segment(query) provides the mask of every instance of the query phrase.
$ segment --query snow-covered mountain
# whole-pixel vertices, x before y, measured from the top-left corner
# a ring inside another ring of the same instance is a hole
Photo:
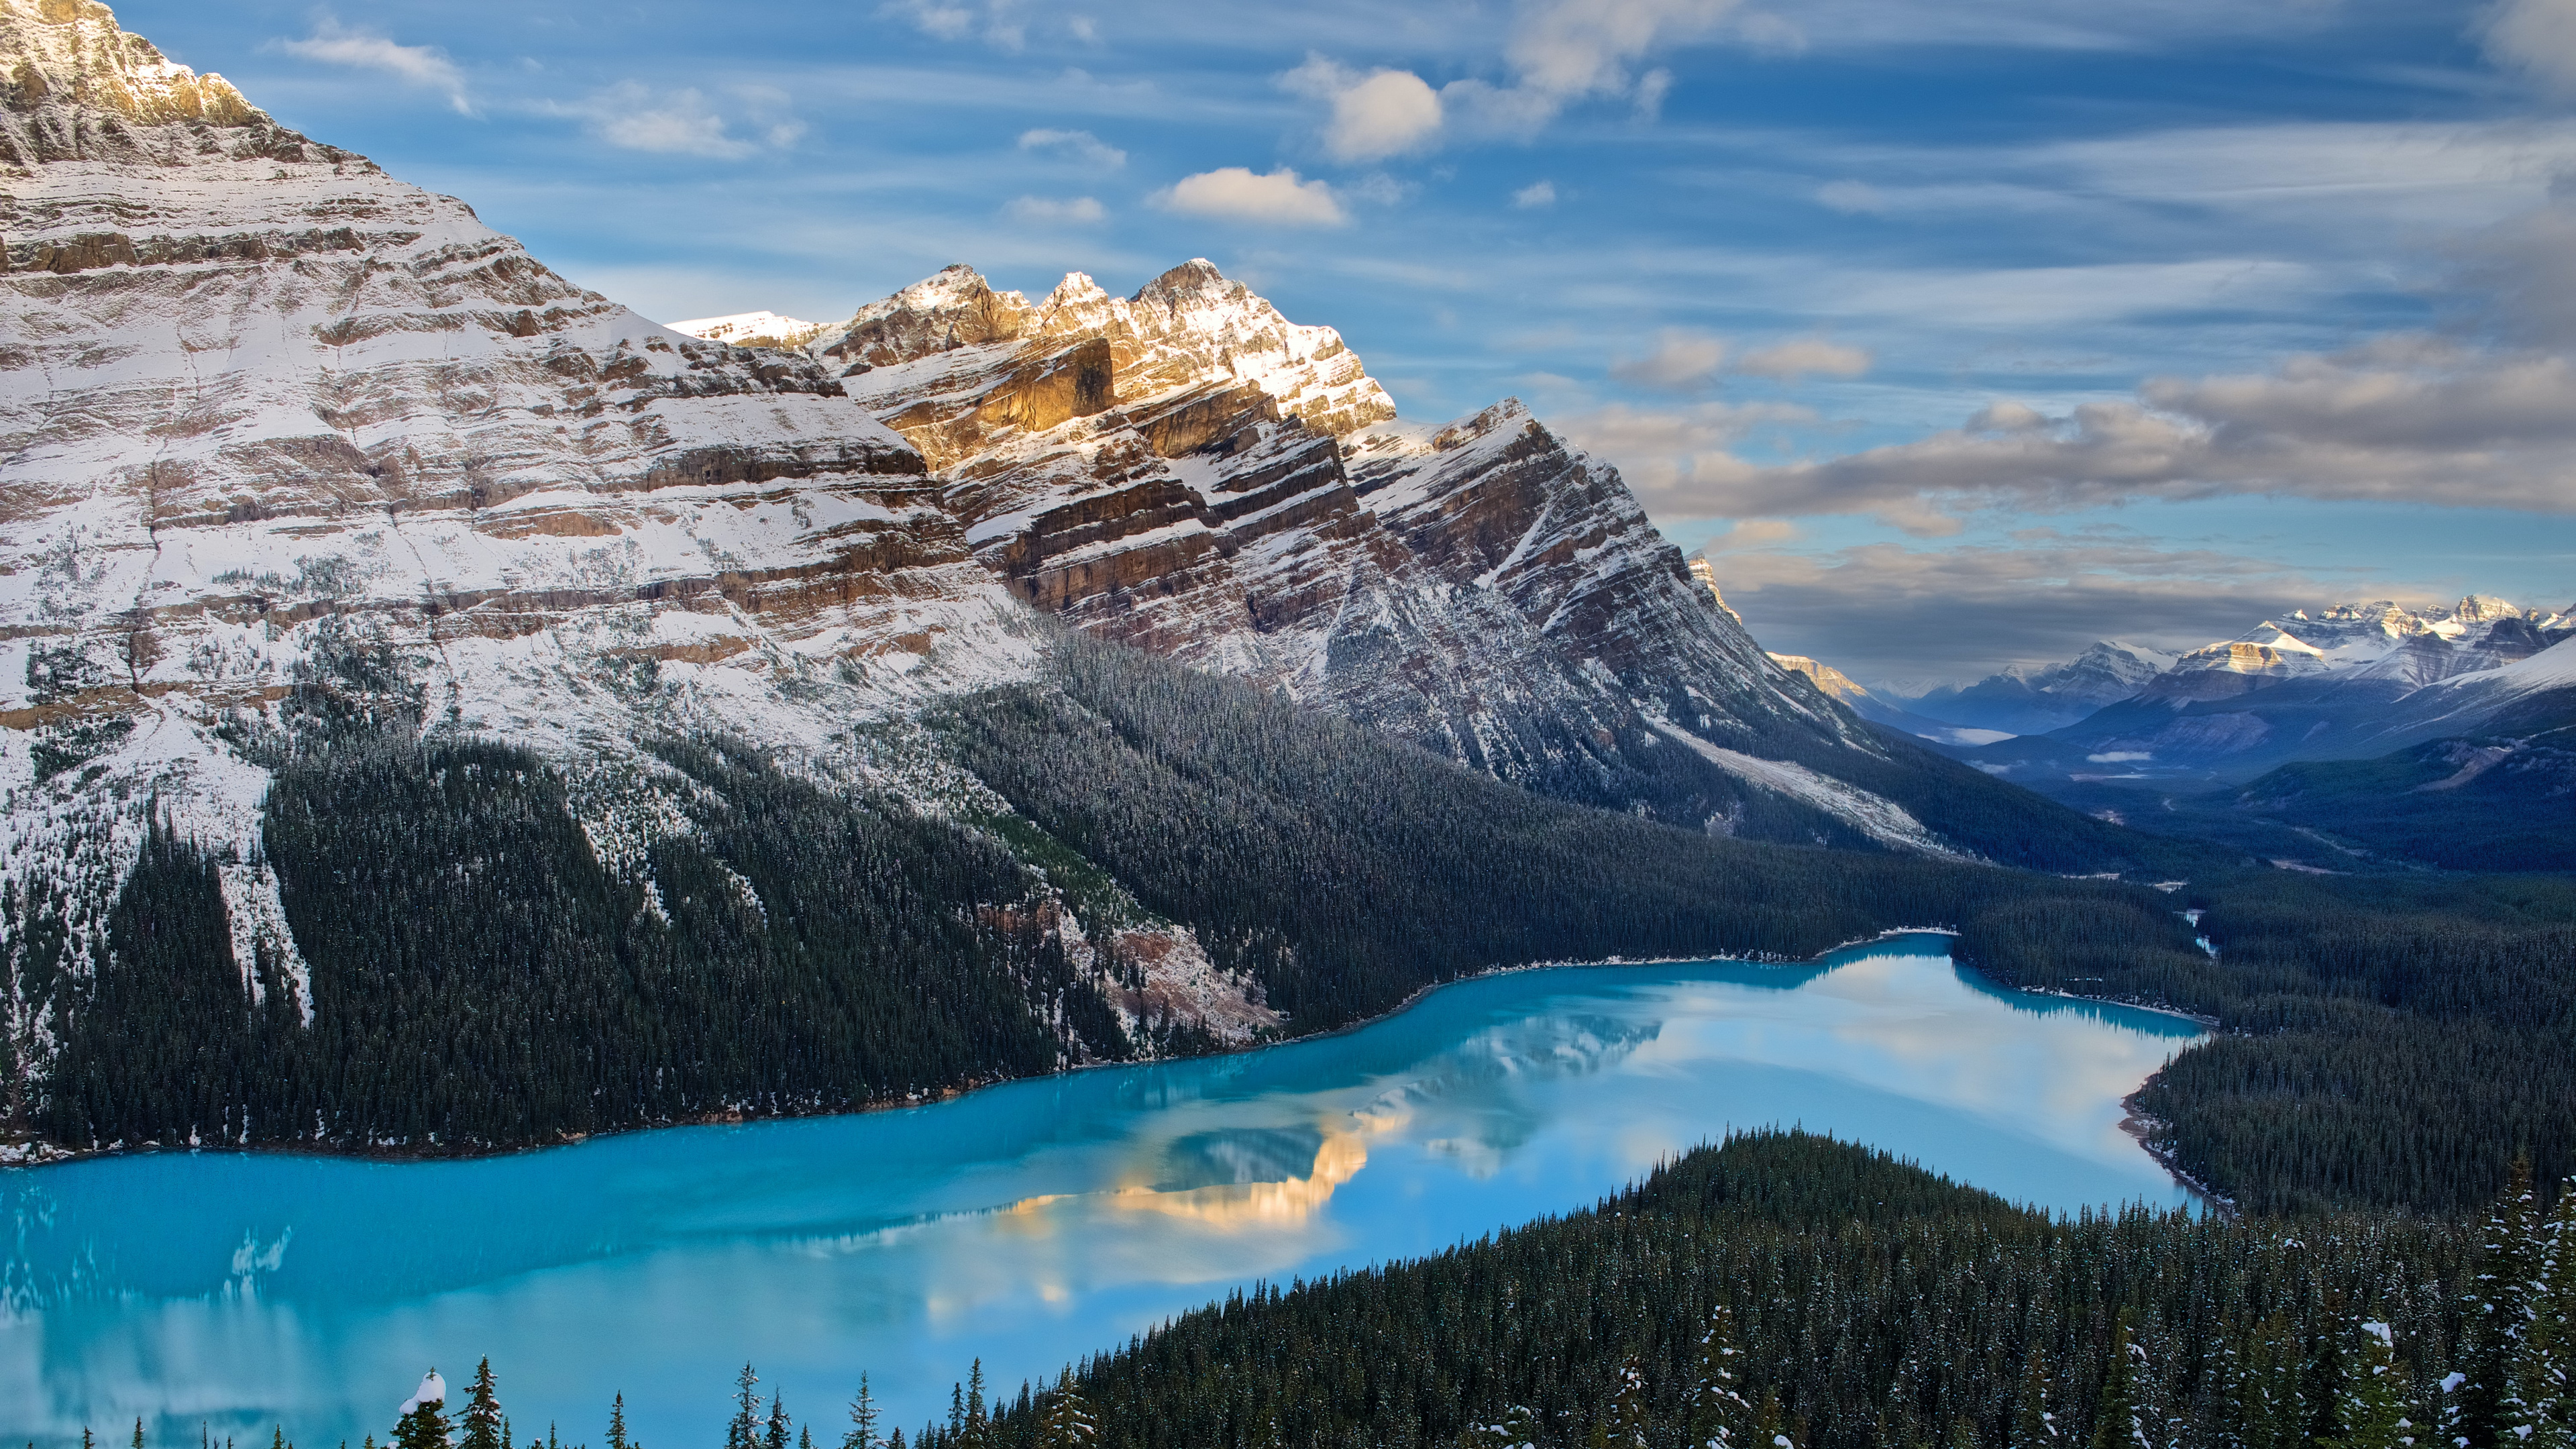
[[[714,317],[685,320],[668,324],[670,330],[705,340],[749,347],[786,348],[800,347],[824,329],[822,325],[764,310]]]
[[[2387,602],[2351,604],[2266,622],[2243,636],[2189,651],[2124,698],[2036,739],[2018,739],[1979,749],[1966,757],[1992,772],[2036,784],[2068,779],[2245,779],[2287,761],[2367,758],[2443,736],[2477,733],[2536,693],[2546,695],[2557,685],[2518,686],[2514,681],[2555,679],[2537,660],[2557,658],[2576,629],[2576,612],[2525,607],[2473,594],[2448,609],[2411,609]]]
[[[1908,702],[1911,712],[1953,725],[2017,735],[2042,733],[2077,722],[2103,706],[2132,697],[2178,661],[2177,654],[2127,642],[2099,640],[2072,661],[2046,666],[2012,666],[1965,687],[1934,689]]]
[[[1714,830],[1923,851],[2010,855],[2054,809],[1884,737],[1776,666],[1655,530],[1614,470],[1570,448],[1513,400],[1441,425],[1409,424],[1332,329],[1298,324],[1201,261],[1116,298],[1077,273],[1037,302],[953,267],[787,349],[737,347],[664,327],[556,275],[469,209],[279,125],[220,79],[171,64],[93,0],[0,0],[0,143],[17,169],[0,198],[8,270],[0,278],[0,717],[0,880],[45,926],[6,931],[10,1040],[45,1051],[48,981],[83,977],[117,886],[156,824],[215,853],[238,959],[300,969],[260,831],[295,694],[438,738],[498,741],[547,761],[601,869],[626,873],[691,824],[689,787],[644,742],[721,733],[799,779],[895,794],[937,811],[996,808],[920,739],[922,709],[1031,672],[1053,621],[1276,688],[1534,789]],[[1211,980],[1185,926],[1161,927],[1153,988],[1239,1036],[1259,1015],[1238,984]]]

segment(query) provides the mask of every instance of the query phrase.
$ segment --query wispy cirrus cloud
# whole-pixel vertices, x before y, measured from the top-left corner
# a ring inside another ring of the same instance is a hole
[[[1093,197],[1051,198],[1020,196],[1006,205],[1005,212],[1014,219],[1028,224],[1058,226],[1096,224],[1106,219],[1107,212],[1103,204]]]
[[[1018,150],[1048,156],[1084,167],[1102,170],[1116,170],[1124,167],[1128,158],[1126,151],[1104,142],[1090,131],[1047,128],[1033,128],[1020,133],[1016,143]]]
[[[762,86],[735,87],[730,93],[732,116],[697,87],[664,88],[629,79],[596,92],[576,103],[553,103],[547,108],[556,114],[579,118],[596,138],[621,149],[716,159],[742,159],[769,149],[791,148],[805,133],[806,127],[786,112],[788,99],[784,91]],[[744,122],[744,132],[734,130],[735,120]]]
[[[443,49],[433,46],[400,44],[381,34],[345,27],[327,11],[316,18],[311,36],[274,41],[274,49],[317,63],[381,72],[398,78],[409,84],[443,93],[456,113],[470,116],[476,114],[460,70]]]

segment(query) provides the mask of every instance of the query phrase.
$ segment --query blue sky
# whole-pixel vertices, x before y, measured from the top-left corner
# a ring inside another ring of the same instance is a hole
[[[1336,325],[1414,419],[1443,420],[1512,394],[1623,470],[1669,537],[1714,556],[1730,597],[1769,648],[1816,654],[1867,680],[1944,679],[2069,655],[2103,635],[2188,646],[2336,599],[2490,594],[2563,608],[2576,586],[2576,0],[2391,4],[2376,0],[2086,0],[1547,0],[1263,6],[1139,0],[1093,7],[964,0],[748,5],[458,0],[361,6],[125,0],[119,19],[189,65],[221,71],[280,119],[471,204],[564,273],[665,320],[764,307],[823,322],[956,260],[1035,293],[1076,269],[1120,292],[1202,254],[1303,321]]]

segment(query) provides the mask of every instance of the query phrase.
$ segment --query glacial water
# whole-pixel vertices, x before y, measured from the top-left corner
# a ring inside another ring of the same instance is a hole
[[[652,1449],[718,1445],[733,1373],[748,1359],[822,1445],[836,1443],[861,1369],[907,1430],[940,1409],[973,1358],[1008,1389],[1240,1285],[1427,1253],[1506,1225],[1586,1205],[1683,1149],[1736,1128],[1795,1123],[1888,1149],[2009,1197],[2060,1208],[2184,1196],[2120,1128],[2120,1100],[2198,1031],[2173,1016],[1998,990],[1950,966],[1942,937],[1915,935],[1784,968],[1727,963],[1565,968],[1507,974],[1441,989],[1397,1016],[1344,1034],[1221,1059],[1094,1071],[1004,1086],[935,1105],[849,1117],[634,1133],[500,1159],[419,1165],[175,1151],[0,1172],[0,1208],[11,1230],[0,1287],[0,1443],[126,1442],[139,1415],[153,1445],[267,1441],[278,1423],[306,1449],[383,1434],[426,1367],[458,1384],[488,1354],[518,1435],[599,1444],[611,1395],[623,1391],[633,1432]]]

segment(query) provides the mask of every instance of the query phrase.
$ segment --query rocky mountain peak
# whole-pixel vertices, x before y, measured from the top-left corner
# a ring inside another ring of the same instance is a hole
[[[240,126],[267,119],[233,87],[214,72],[199,77],[190,68],[170,62],[147,39],[122,32],[110,8],[93,0],[0,0],[0,78],[10,110],[30,111],[49,102],[86,107],[148,125],[200,120],[218,126]]]

